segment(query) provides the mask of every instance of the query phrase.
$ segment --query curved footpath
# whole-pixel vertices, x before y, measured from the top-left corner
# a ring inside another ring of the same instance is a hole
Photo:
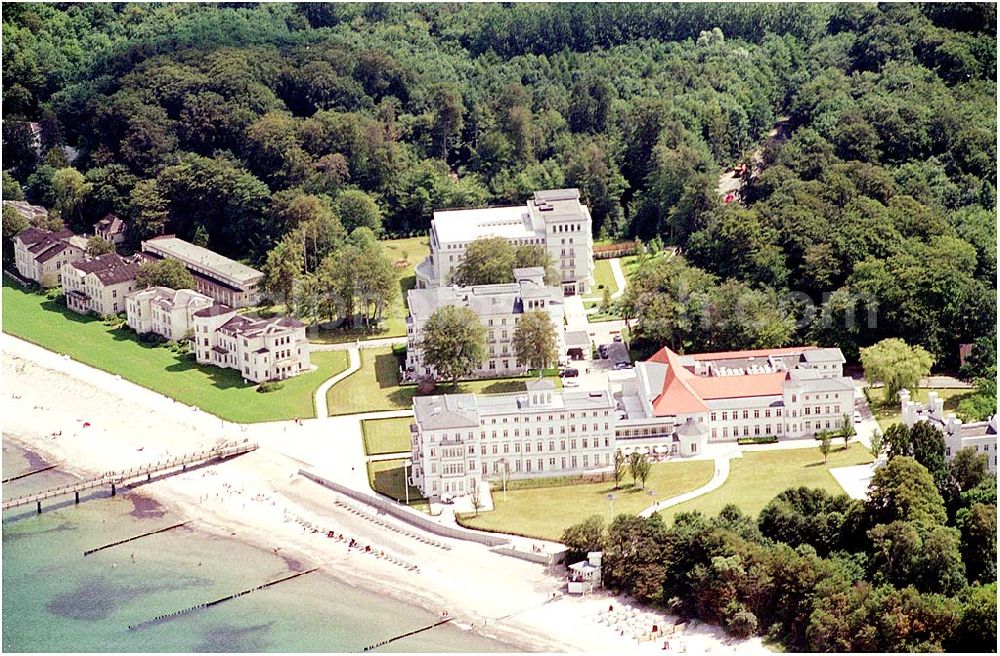
[[[655,513],[714,491],[723,485],[730,473],[730,457],[739,457],[736,452],[729,452],[715,457],[715,471],[711,480],[703,486],[691,491],[656,503],[640,512],[639,517],[648,518]]]
[[[357,347],[347,349],[349,356],[349,367],[341,373],[334,376],[325,381],[319,386],[314,394],[314,404],[315,414],[317,419],[324,419],[328,417],[327,393],[333,386],[360,369],[361,364],[360,359],[360,353]]]

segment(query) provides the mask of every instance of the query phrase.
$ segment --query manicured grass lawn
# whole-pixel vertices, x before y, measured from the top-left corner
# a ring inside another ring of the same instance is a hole
[[[951,388],[918,388],[915,393],[911,392],[911,399],[927,404],[929,392],[937,392],[939,397],[943,399],[945,412],[955,412],[960,401],[970,395],[975,393],[975,389]],[[883,433],[892,424],[901,422],[900,406],[898,400],[886,405],[881,405],[883,391],[878,388],[868,388],[869,395],[874,403],[878,401],[879,405],[872,404],[871,409]]]
[[[411,409],[413,397],[418,393],[415,385],[398,386],[398,360],[389,348],[379,349],[362,349],[361,354],[361,368],[330,389],[328,393],[328,407],[331,415],[388,410]],[[490,379],[461,382],[453,389],[450,384],[439,385],[432,394],[453,393],[468,393],[487,394],[523,391],[527,378],[510,379]],[[553,378],[559,386],[559,378]]]
[[[595,513],[610,521],[611,509],[607,494],[615,493],[614,514],[637,513],[659,500],[675,496],[704,485],[710,480],[714,471],[714,461],[697,461],[654,462],[645,490],[632,487],[630,478],[626,475],[622,490],[614,490],[614,481],[506,491],[506,502],[499,488],[493,490],[492,495],[495,508],[492,512],[483,512],[477,517],[465,516],[462,524],[491,531],[509,532],[546,539],[559,540],[565,528],[580,522]]]
[[[832,468],[871,463],[872,457],[860,443],[852,443],[847,450],[842,450],[842,442],[835,442],[826,465],[818,448],[745,451],[742,458],[730,460],[730,476],[719,489],[660,512],[669,523],[676,513],[688,511],[699,511],[714,517],[727,503],[734,503],[744,512],[755,518],[767,503],[785,489],[802,486],[824,489],[835,494],[840,494],[844,491],[828,471]]]
[[[406,503],[406,491],[404,487],[404,460],[396,459],[368,463],[368,471],[369,481],[373,490],[400,502]],[[428,504],[419,489],[409,485],[409,499],[410,505],[424,510],[428,509]]]
[[[3,330],[8,333],[97,368],[119,375],[128,380],[231,421],[246,423],[314,417],[313,393],[323,381],[347,368],[347,354],[342,352],[314,352],[310,358],[318,369],[284,381],[282,389],[265,394],[255,392],[255,386],[246,384],[236,370],[197,365],[192,356],[182,357],[162,346],[157,347],[139,342],[135,333],[127,328],[113,329],[96,318],[82,316],[70,311],[61,303],[24,290],[4,277],[3,286]]]
[[[368,455],[376,455],[390,453],[396,453],[410,450],[410,426],[413,419],[405,418],[396,418],[369,420],[363,420],[362,425],[365,450]]]
[[[618,286],[615,280],[609,259],[603,259],[599,260],[595,260],[594,276],[596,284],[592,295],[599,296],[603,295],[604,288],[608,290],[609,294],[615,294],[618,290]]]

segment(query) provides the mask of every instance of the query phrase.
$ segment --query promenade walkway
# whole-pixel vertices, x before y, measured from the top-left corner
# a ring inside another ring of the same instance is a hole
[[[407,336],[400,336],[398,337],[392,337],[364,340],[358,340],[339,343],[331,343],[327,344],[310,342],[310,351],[349,351],[353,349],[368,349],[383,348],[407,344]]]

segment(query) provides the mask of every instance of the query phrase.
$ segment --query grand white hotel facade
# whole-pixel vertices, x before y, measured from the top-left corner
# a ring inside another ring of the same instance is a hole
[[[679,355],[665,348],[633,369],[609,373],[606,388],[590,390],[556,390],[550,381],[532,381],[523,393],[499,395],[446,395],[415,398],[411,440],[413,464],[410,481],[430,498],[465,494],[482,481],[550,476],[571,476],[609,472],[615,451],[653,451],[682,456],[698,455],[711,443],[733,442],[743,437],[775,437],[780,440],[809,437],[823,430],[835,430],[853,413],[855,386],[842,373],[844,359],[840,350],[807,346],[765,350]]]

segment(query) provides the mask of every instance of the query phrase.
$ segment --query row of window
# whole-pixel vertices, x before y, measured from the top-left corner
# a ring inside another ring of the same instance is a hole
[[[465,451],[462,447],[443,447],[440,454],[444,458],[461,458]],[[589,438],[585,437],[580,439],[581,449],[596,448],[601,448],[602,438],[598,437]],[[501,452],[505,454],[510,453],[511,442],[500,444],[494,443],[488,446],[491,453],[496,455]],[[570,450],[576,450],[578,446],[577,438],[573,438],[568,441],[564,438],[558,441],[560,451],[567,451],[567,443]],[[534,449],[538,452],[544,452],[544,440],[537,440]],[[552,452],[556,451],[557,440],[548,440],[548,451]],[[532,452],[532,443],[526,440],[523,444],[523,452],[528,453]],[[522,449],[522,442],[514,442],[513,447],[514,453],[520,453]],[[480,444],[480,455],[487,455],[488,445]],[[610,448],[610,438],[606,435],[603,439],[603,447]],[[467,448],[468,455],[474,455],[476,446],[470,444]],[[436,448],[429,449],[431,458],[436,457]]]
[[[721,417],[722,421],[729,421],[729,411],[721,411]],[[769,408],[764,408],[764,418],[770,418],[772,414],[772,410]],[[753,418],[758,419],[761,415],[761,409],[753,409]],[[717,419],[717,412],[710,412],[710,420],[714,423]],[[742,419],[749,419],[749,410],[745,409],[742,412]],[[782,416],[782,408],[775,408],[774,411],[777,418]],[[740,411],[734,410],[732,413],[732,420],[737,420]]]

